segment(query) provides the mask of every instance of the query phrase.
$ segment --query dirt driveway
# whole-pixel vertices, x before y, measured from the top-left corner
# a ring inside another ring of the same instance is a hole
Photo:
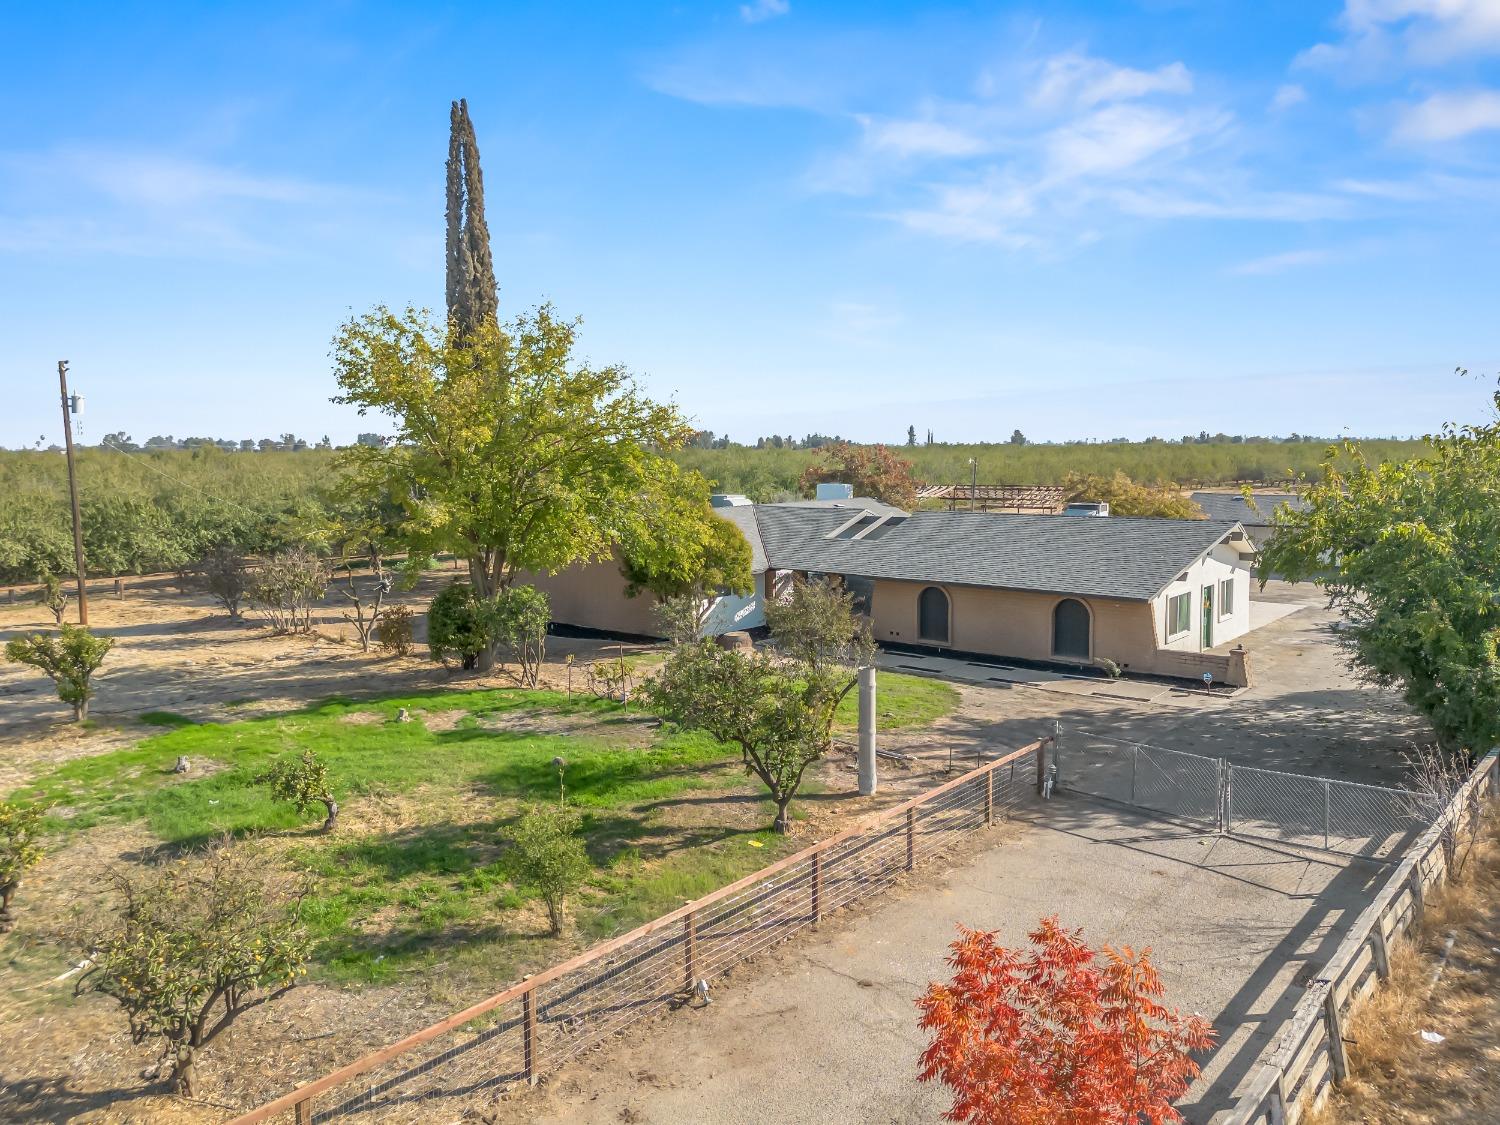
[[[978,848],[945,875],[919,877],[804,941],[795,941],[717,991],[711,1007],[674,1012],[561,1073],[554,1082],[501,1107],[499,1121],[721,1123],[931,1122],[946,1108],[942,1090],[914,1080],[923,1043],[914,1002],[929,981],[944,975],[943,957],[957,923],[1000,931],[1007,942],[1019,942],[1040,917],[1055,912],[1093,941],[1151,946],[1173,1004],[1211,1017],[1222,1044],[1181,1107],[1192,1125],[1204,1125],[1221,1109],[1337,943],[1341,924],[1361,908],[1383,870],[1372,864],[1165,826],[1139,814],[1064,797],[1022,815],[1023,829]]]

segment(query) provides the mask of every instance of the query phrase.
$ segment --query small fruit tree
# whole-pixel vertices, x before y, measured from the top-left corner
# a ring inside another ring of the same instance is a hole
[[[506,863],[512,878],[518,883],[535,889],[546,903],[552,936],[560,936],[564,929],[566,898],[582,886],[591,869],[580,832],[582,820],[576,809],[562,804],[533,806],[527,809],[507,835],[510,848],[506,854]]]
[[[10,802],[0,801],[0,933],[8,932],[14,926],[10,906],[25,872],[41,859],[42,847],[38,841],[42,811],[39,807],[18,805]]]
[[[326,817],[321,829],[326,834],[335,828],[340,807],[333,795],[327,766],[310,748],[298,755],[287,755],[279,759],[267,770],[256,778],[256,783],[268,786],[274,799],[293,803],[299,813],[303,814],[320,804],[326,809]]]
[[[91,963],[77,984],[77,993],[97,992],[114,998],[126,1012],[134,1043],[159,1042],[176,1093],[194,1095],[196,1055],[245,1011],[285,994],[304,971],[311,942],[297,915],[304,887],[278,874],[262,855],[242,845],[222,842],[142,874],[113,873],[120,906],[82,936]]]
[[[1159,1003],[1165,989],[1145,949],[1138,954],[1129,947],[1092,949],[1083,942],[1081,930],[1068,930],[1052,915],[1030,933],[1031,951],[1002,948],[994,933],[961,928],[947,961],[956,971],[948,983],[932,983],[919,1001],[921,1027],[933,1037],[921,1060],[920,1080],[944,1082],[954,1097],[945,1119],[977,1125],[1046,1125],[1063,1121],[1098,1125],[1157,1124],[1182,1120],[1170,1103],[1183,1094],[1200,1069],[1189,1053],[1209,1047],[1215,1036],[1208,1022],[1196,1015],[1186,1016]]]
[[[56,685],[59,699],[73,707],[75,720],[82,722],[87,718],[88,704],[93,694],[91,678],[115,643],[113,638],[96,637],[83,627],[64,624],[57,635],[41,634],[14,638],[6,644],[5,654],[8,661],[36,667],[50,677]]]

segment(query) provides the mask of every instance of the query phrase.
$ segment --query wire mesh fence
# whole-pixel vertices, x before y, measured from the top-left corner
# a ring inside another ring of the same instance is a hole
[[[1422,793],[1235,765],[1229,767],[1226,797],[1226,830],[1244,835],[1260,836],[1366,858],[1385,859],[1398,855],[1435,821],[1436,804]]]
[[[1147,809],[1224,832],[1267,838],[1330,851],[1382,860],[1397,856],[1434,822],[1437,802],[1417,792],[1231,764],[1227,760],[1177,751],[1086,731],[1071,729],[1060,731],[1055,750],[1059,788]]]
[[[980,828],[1005,818],[1037,786],[1045,740],[999,758],[910,801],[603,945],[241,1117],[232,1125],[251,1125],[293,1112],[300,1122],[364,1119],[430,1121],[437,1100],[481,1096],[511,1083],[536,1080],[647,1016],[694,1002],[695,992],[741,963],[815,925],[833,912],[872,896]]]
[[[1131,805],[1219,829],[1221,823],[1222,760],[1154,746],[1087,731],[1067,729],[1057,741],[1058,786],[1071,791]]]

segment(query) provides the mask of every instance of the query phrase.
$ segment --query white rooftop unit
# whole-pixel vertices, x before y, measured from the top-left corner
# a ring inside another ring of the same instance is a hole
[[[715,508],[749,506],[753,503],[747,496],[740,494],[717,493],[711,495],[710,500],[711,506]]]
[[[853,484],[833,482],[826,482],[816,484],[815,500],[848,500],[853,498]]]

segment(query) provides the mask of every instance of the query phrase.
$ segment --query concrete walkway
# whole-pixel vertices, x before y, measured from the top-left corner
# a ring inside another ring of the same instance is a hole
[[[574,1064],[543,1089],[504,1106],[500,1119],[559,1122],[734,1123],[932,1122],[947,1105],[942,1090],[914,1081],[923,1039],[916,1026],[915,1000],[929,981],[945,975],[943,958],[957,923],[999,930],[1013,944],[1043,915],[1056,913],[1092,941],[1151,946],[1168,988],[1168,1003],[1211,1016],[1223,1042],[1182,1107],[1190,1123],[1204,1125],[1222,1108],[1336,944],[1340,927],[1353,919],[1383,872],[1372,864],[1200,833],[1076,798],[1061,797],[990,836],[979,836],[969,855],[945,875],[920,877],[717,984],[710,1007],[676,1012],[606,1046],[590,1063]]]

